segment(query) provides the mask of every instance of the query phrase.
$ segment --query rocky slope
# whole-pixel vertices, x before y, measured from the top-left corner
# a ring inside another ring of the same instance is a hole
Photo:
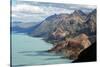
[[[64,56],[65,57],[71,59],[77,59],[77,58],[81,51],[82,51],[87,48],[91,45],[91,41],[90,43],[88,36],[85,34],[79,34],[81,35],[77,36],[76,37],[72,39],[73,38],[69,39],[67,37],[67,40],[60,41],[56,43],[54,47],[48,50],[48,52],[53,52],[57,53],[61,52]]]

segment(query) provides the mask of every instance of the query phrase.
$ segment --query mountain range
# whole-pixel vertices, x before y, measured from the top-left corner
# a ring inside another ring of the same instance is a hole
[[[44,20],[42,22],[34,23],[20,23],[22,22],[18,23],[15,23],[15,25],[13,24],[11,28],[12,28],[12,31],[16,31],[18,33],[27,33],[29,35],[36,37],[42,37],[47,38],[58,39],[62,38],[66,36],[73,36],[78,35],[82,33],[84,33],[88,35],[88,36],[95,35],[96,35],[96,9],[93,10],[93,11],[88,14],[80,10],[75,10],[73,13],[69,14],[65,13],[57,14],[52,15],[48,17]]]
[[[75,10],[73,13],[69,14],[65,13],[61,14],[55,14],[48,17],[43,21],[41,23],[36,29],[33,29],[33,31],[31,33],[32,36],[44,37],[48,38],[46,37],[50,37],[52,36],[56,38],[56,37],[60,38],[58,37],[63,37],[69,35],[67,36],[72,35],[70,36],[75,35],[77,35],[81,33],[84,33],[90,36],[91,35],[95,35],[96,33],[96,9],[93,10],[93,11],[88,14],[87,14],[80,10]]]

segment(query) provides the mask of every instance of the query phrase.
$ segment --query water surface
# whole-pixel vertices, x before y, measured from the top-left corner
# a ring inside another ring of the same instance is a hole
[[[21,34],[12,34],[12,63],[13,67],[26,66],[37,65],[52,64],[66,63],[70,63],[71,61],[71,60],[60,58],[63,56],[59,55],[58,55],[54,53],[48,53],[44,51],[47,50],[51,48],[52,48],[52,44],[48,43],[43,40],[41,39],[43,38],[38,38],[27,36],[29,35]]]

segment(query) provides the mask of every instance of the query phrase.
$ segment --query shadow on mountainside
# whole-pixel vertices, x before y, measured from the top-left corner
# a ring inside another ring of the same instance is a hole
[[[80,62],[89,62],[96,61],[97,60],[96,55],[96,42],[94,43],[89,47],[82,52],[80,54],[78,58],[78,60],[77,58],[74,62],[73,60],[73,63]]]

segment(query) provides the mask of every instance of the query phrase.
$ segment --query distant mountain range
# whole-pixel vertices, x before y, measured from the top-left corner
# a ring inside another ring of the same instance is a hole
[[[42,24],[38,22],[31,22],[27,23],[16,21],[11,23],[11,28],[12,32],[18,33],[22,33],[31,34],[31,33],[33,30],[33,29],[37,28],[39,24]]]
[[[34,23],[24,23],[18,22],[20,23],[15,22],[15,26],[14,23],[11,28],[12,28],[12,31],[15,31],[17,33],[26,33],[32,36],[39,37],[43,37],[47,38],[51,37],[55,38],[59,37],[58,38],[64,37],[68,35],[72,36],[73,35],[77,35],[81,33],[84,33],[90,36],[91,35],[95,35],[96,33],[96,9],[93,10],[93,11],[88,14],[87,14],[80,10],[75,10],[73,13],[69,14],[65,13],[57,14],[52,15],[48,17],[44,20],[42,22]]]

